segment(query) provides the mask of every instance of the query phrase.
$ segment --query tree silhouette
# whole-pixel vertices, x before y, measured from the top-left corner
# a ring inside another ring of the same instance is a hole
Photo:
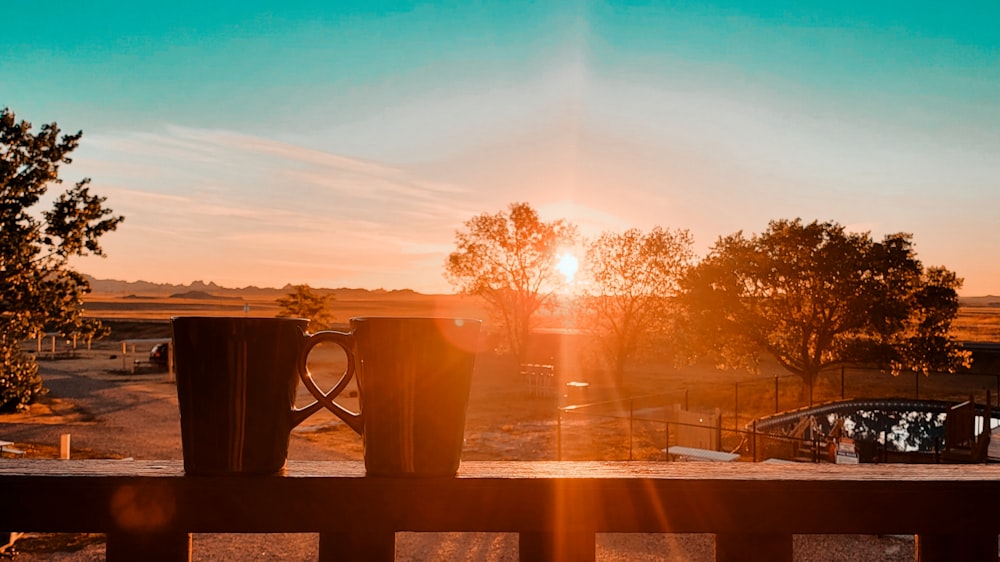
[[[34,359],[21,353],[20,342],[43,331],[58,331],[63,334],[102,335],[106,332],[97,320],[81,318],[81,296],[91,290],[83,276],[68,266],[71,256],[104,255],[98,241],[101,236],[116,229],[123,219],[104,207],[105,198],[90,194],[88,178],[82,180],[56,197],[51,209],[38,214],[31,211],[52,184],[59,184],[59,165],[72,162],[68,155],[78,146],[82,133],[61,136],[56,123],[42,125],[37,135],[32,133],[30,123],[16,120],[14,113],[5,108],[0,111],[0,411],[22,410],[44,392]]]
[[[490,306],[503,333],[505,343],[521,362],[525,360],[527,344],[536,313],[552,301],[555,290],[565,282],[556,267],[559,248],[574,244],[577,236],[575,227],[562,219],[547,223],[540,220],[536,211],[528,203],[512,203],[506,212],[477,215],[465,223],[465,228],[456,233],[456,251],[449,255],[445,268],[445,277],[464,294],[481,296]]]
[[[759,352],[770,354],[785,369],[800,376],[810,386],[822,370],[842,364],[872,364],[898,375],[903,370],[952,372],[969,364],[969,356],[948,333],[958,310],[957,290],[962,281],[944,267],[925,269],[917,259],[909,234],[893,234],[876,243],[868,233],[850,233],[834,222],[804,224],[798,219],[772,221],[764,233],[747,238],[740,232],[719,239],[709,253],[685,278],[681,301],[685,310],[685,341],[693,354],[715,354],[723,367],[747,367],[755,371]]]
[[[678,294],[680,280],[693,260],[692,239],[688,231],[655,227],[648,234],[634,228],[621,233],[603,233],[589,244],[584,262],[587,276],[579,301],[581,325],[590,331],[601,335],[601,348],[617,380],[621,382],[627,364],[649,351],[654,341],[661,340],[673,330],[669,327],[674,307],[672,298]]]
[[[334,322],[335,316],[332,309],[335,295],[331,293],[323,294],[313,290],[308,284],[292,285],[292,292],[276,300],[280,308],[278,316],[285,317],[305,318],[310,320],[310,329],[314,331],[330,328]]]

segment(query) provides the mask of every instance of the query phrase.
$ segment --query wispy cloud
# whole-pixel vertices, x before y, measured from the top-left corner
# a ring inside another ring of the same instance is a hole
[[[272,284],[319,277],[335,282],[341,276],[396,287],[409,286],[411,260],[438,253],[445,256],[455,229],[466,216],[456,211],[454,198],[468,192],[463,186],[437,181],[425,181],[404,169],[233,132],[169,126],[156,133],[139,133],[97,138],[78,160],[81,172],[99,172],[111,207],[127,217],[119,232],[108,237],[106,247],[111,258],[103,265],[106,269],[120,261],[139,271],[173,263],[176,281],[190,280],[192,263],[204,268],[198,278],[226,279],[241,276]],[[442,290],[439,270],[425,280],[423,290]],[[366,274],[385,276],[390,268],[398,268],[400,279],[363,279]],[[135,255],[135,248],[156,247],[155,253]],[[126,164],[112,167],[104,164],[112,161]]]

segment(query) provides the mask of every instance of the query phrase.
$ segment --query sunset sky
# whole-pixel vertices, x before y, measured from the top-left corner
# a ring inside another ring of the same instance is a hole
[[[875,236],[910,231],[924,265],[944,265],[965,279],[964,296],[1000,293],[1000,2],[839,1],[835,2],[367,2],[91,2],[16,1],[5,5],[0,40],[0,104],[37,126],[55,120],[67,132],[85,132],[72,164],[61,169],[67,185],[85,176],[126,222],[103,240],[108,257],[76,261],[78,269],[100,278],[177,283],[205,280],[232,287],[309,283],[315,287],[411,288],[423,292],[449,292],[442,265],[463,222],[479,213],[500,211],[516,200],[531,203],[546,220],[566,217],[586,233],[658,226],[690,229],[701,256],[721,234],[762,232],[770,219],[832,220]]]

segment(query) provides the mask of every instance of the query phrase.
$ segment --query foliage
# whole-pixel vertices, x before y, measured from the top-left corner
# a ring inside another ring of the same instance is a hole
[[[527,203],[512,203],[506,212],[477,215],[465,223],[465,229],[456,233],[456,251],[450,254],[445,267],[445,277],[464,294],[481,296],[493,310],[507,346],[520,360],[524,360],[528,340],[538,312],[546,306],[553,304],[555,291],[566,282],[556,268],[559,249],[574,244],[577,238],[576,227],[563,220],[548,222],[541,221],[536,211]]]
[[[747,238],[740,232],[719,239],[705,259],[684,278],[683,299],[688,348],[696,354],[714,353],[725,367],[747,367],[755,371],[759,351],[773,356],[778,363],[810,385],[825,368],[847,364],[872,364],[898,375],[903,370],[952,372],[969,364],[969,356],[949,334],[950,324],[957,314],[960,279],[943,267],[924,269],[916,257],[909,234],[888,234],[880,243],[872,240],[869,233],[847,233],[842,226],[831,222],[803,224],[800,219],[772,221],[765,233]]]
[[[82,295],[91,290],[83,276],[69,268],[69,259],[75,256],[104,255],[97,239],[114,229],[124,219],[103,206],[105,198],[90,194],[89,179],[83,179],[56,197],[51,209],[38,214],[31,211],[52,184],[61,184],[58,174],[60,164],[72,162],[68,155],[78,146],[82,133],[61,136],[56,123],[43,125],[35,135],[31,131],[31,124],[24,121],[17,122],[14,114],[5,108],[0,111],[0,371],[0,411],[23,409],[43,392],[36,364],[21,355],[20,342],[43,331],[57,331],[64,335],[102,336],[107,332],[99,322],[81,317]]]
[[[602,350],[619,382],[627,364],[649,351],[655,341],[672,332],[670,322],[673,316],[673,299],[678,293],[680,280],[693,260],[692,239],[688,230],[672,230],[656,227],[644,234],[640,229],[631,229],[621,233],[604,233],[588,245],[585,261],[588,275],[579,302],[580,322],[583,327],[602,336]]]
[[[46,392],[38,372],[38,365],[30,356],[23,354],[16,345],[0,345],[0,364],[2,368],[0,372],[0,412],[16,411],[24,408]]]
[[[307,284],[292,286],[293,292],[281,297],[276,301],[280,308],[278,316],[286,317],[305,318],[310,320],[310,328],[316,331],[331,328],[335,320],[335,316],[332,309],[335,295],[331,293],[322,294],[314,290]]]

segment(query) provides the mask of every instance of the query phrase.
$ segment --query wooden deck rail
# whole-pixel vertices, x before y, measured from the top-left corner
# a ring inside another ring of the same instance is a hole
[[[792,534],[916,534],[918,560],[996,560],[1000,520],[986,508],[1000,505],[1000,467],[985,465],[836,465],[717,463],[582,462],[464,462],[457,477],[428,479],[366,477],[361,462],[289,462],[284,475],[260,477],[187,477],[179,461],[0,460],[0,529],[39,532],[107,532],[107,560],[189,560],[191,551],[190,533],[319,532],[321,560],[392,560],[395,531],[518,532],[520,560],[594,560],[596,532],[716,533],[716,560],[792,560]]]

